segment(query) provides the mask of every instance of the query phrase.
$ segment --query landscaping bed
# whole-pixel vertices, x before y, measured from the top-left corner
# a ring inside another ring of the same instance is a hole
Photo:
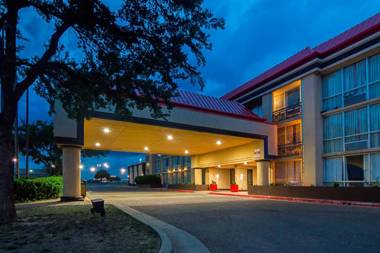
[[[295,186],[248,186],[248,194],[257,195],[273,196],[286,197],[307,198],[314,199],[335,200],[352,201],[367,202],[376,203],[380,203],[380,187],[317,187]]]
[[[18,219],[13,225],[0,226],[0,252],[128,252],[132,253],[136,252],[157,252],[160,246],[160,240],[158,235],[149,227],[143,224],[111,205],[106,205],[106,217],[103,218],[98,215],[91,215],[90,211],[91,205],[80,205],[40,206],[26,205],[17,209]]]

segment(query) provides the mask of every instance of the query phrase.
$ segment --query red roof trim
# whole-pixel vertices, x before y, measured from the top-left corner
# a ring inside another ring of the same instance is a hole
[[[319,45],[313,49],[309,48],[303,50],[277,65],[262,74],[239,87],[225,94],[222,98],[231,100],[239,96],[250,89],[257,87],[280,76],[289,71],[317,58],[324,58],[359,41],[379,31],[380,31],[380,12],[350,29],[327,41]]]

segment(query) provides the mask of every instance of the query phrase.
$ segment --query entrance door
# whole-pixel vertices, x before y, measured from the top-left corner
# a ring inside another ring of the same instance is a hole
[[[354,156],[350,156],[346,157],[346,162],[347,180],[350,181],[363,181],[364,179],[364,160],[363,155],[358,155]]]
[[[230,169],[230,184],[234,184],[235,183],[236,185],[235,174],[235,169]]]
[[[206,185],[206,169],[202,169],[202,185]]]
[[[248,169],[247,172],[247,186],[249,186],[253,185],[253,171],[252,169]]]

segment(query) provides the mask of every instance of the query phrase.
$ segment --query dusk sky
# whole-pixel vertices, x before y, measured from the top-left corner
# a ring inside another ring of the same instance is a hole
[[[312,0],[291,0],[287,1],[271,0],[206,0],[205,4],[216,16],[223,17],[226,22],[225,30],[212,31],[210,39],[213,44],[213,50],[205,52],[207,64],[202,70],[206,86],[203,91],[184,83],[181,87],[213,96],[221,96],[269,68],[308,46],[313,47],[357,24],[380,11],[380,1],[364,0],[332,0],[328,1]],[[43,50],[43,46],[51,31],[51,27],[46,26],[43,21],[31,12],[25,11],[21,13],[22,30],[30,41],[25,48],[25,56],[39,56]],[[47,103],[32,92],[30,107],[32,120],[42,119],[49,120]],[[114,173],[119,170],[121,166],[126,166],[131,163],[137,162],[141,155],[127,156],[123,154],[113,154],[107,158]],[[75,43],[68,33],[62,41],[71,51],[75,52]],[[25,103],[23,99],[19,104],[20,118],[24,118]],[[84,164],[88,166],[99,161],[91,159]],[[111,1],[113,6],[117,6],[117,1]]]

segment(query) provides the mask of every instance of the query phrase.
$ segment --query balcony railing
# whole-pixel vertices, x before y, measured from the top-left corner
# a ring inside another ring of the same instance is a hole
[[[273,117],[272,117],[274,122],[278,122],[292,118],[299,116],[301,113],[301,103],[297,103],[297,104],[289,106],[273,112]]]
[[[295,143],[278,145],[278,155],[281,156],[297,156],[302,154],[302,144],[301,142],[299,143]]]

